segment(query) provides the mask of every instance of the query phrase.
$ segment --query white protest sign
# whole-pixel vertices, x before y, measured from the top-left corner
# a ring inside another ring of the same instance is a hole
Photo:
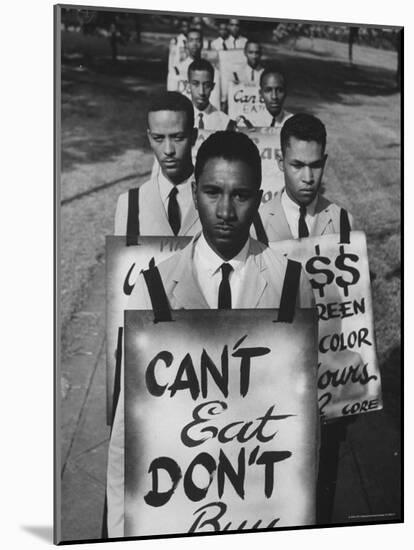
[[[231,119],[235,120],[241,116],[246,117],[251,124],[256,127],[266,126],[266,114],[267,112],[265,104],[259,92],[259,86],[248,84],[236,84],[230,81],[228,91],[228,113]]]
[[[238,129],[248,135],[248,136],[258,147],[262,162],[262,185],[263,193],[261,205],[262,206],[274,197],[274,195],[284,187],[284,177],[283,172],[278,168],[277,159],[281,156],[280,143],[280,128],[263,127],[248,130],[242,129]]]
[[[318,312],[319,336],[318,388],[320,414],[327,419],[378,410],[382,408],[381,380],[377,359],[374,336],[373,314],[368,260],[365,233],[358,231],[352,231],[349,244],[341,244],[339,234],[334,234],[295,240],[270,243],[270,247],[276,251],[301,262],[308,276],[314,292]]]
[[[127,307],[128,301],[134,287],[135,281],[142,269],[147,269],[150,260],[153,256],[156,263],[168,257],[178,250],[182,249],[191,239],[191,237],[139,237],[137,245],[126,246],[126,236],[106,236],[106,339],[107,393],[107,424],[111,422],[116,360],[119,339],[122,342],[122,333],[124,311]]]
[[[315,522],[315,494],[317,470],[317,430],[318,424],[316,382],[317,344],[317,324],[314,310],[297,310],[293,323],[276,323],[277,310],[221,310],[173,310],[173,321],[153,323],[153,311],[125,311],[125,536],[146,536],[309,525]]]
[[[227,101],[229,85],[236,79],[234,73],[238,74],[246,64],[246,58],[243,49],[233,49],[231,50],[222,50],[218,51],[220,73],[221,79],[221,93],[223,101]]]

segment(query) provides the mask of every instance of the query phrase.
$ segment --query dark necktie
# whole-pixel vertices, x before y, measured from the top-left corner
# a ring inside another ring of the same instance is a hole
[[[270,126],[273,127],[275,126],[276,120],[276,116],[273,116]]]
[[[252,69],[251,76],[251,80],[253,83],[254,79],[254,69]]]
[[[236,38],[234,38],[234,48],[236,48]]]
[[[169,194],[168,213],[168,218],[169,222],[175,236],[179,233],[181,223],[180,222],[180,211],[177,199],[178,190],[175,185]]]
[[[232,309],[231,290],[229,280],[229,276],[233,268],[230,264],[226,263],[221,264],[222,275],[222,279],[219,287],[218,298],[218,309]]]
[[[306,211],[306,207],[304,206],[300,206],[300,214],[298,228],[298,233],[299,238],[308,237],[309,235],[309,231],[305,221]]]
[[[199,113],[198,115],[199,119],[198,126],[199,129],[204,129],[203,113]]]
[[[223,50],[227,51],[227,46],[224,39],[223,40]]]

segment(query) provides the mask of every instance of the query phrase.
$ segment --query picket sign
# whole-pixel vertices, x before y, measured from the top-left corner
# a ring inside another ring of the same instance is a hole
[[[246,58],[243,49],[231,49],[233,50],[218,51],[219,66],[221,79],[221,91],[222,101],[227,101],[229,88],[230,83],[234,81],[234,73],[240,74],[240,72],[246,64]]]
[[[259,93],[259,86],[256,85],[230,82],[228,89],[228,113],[231,119],[235,120],[241,116],[245,117],[254,127],[266,126],[266,115],[267,111],[264,102]]]
[[[376,353],[368,258],[365,233],[353,230],[350,234],[350,243],[340,243],[340,234],[333,234],[274,243],[270,243],[270,247],[277,252],[301,262],[313,288],[318,312],[319,336],[318,384],[319,406],[321,416],[327,419],[363,413],[382,409],[381,378]]]
[[[172,322],[155,322],[153,311],[125,311],[125,536],[147,536],[308,525],[315,523],[315,497],[318,446],[317,441],[318,421],[316,383],[317,343],[317,326],[315,310],[298,310],[292,323],[277,323],[278,310],[174,310]]]
[[[112,409],[115,381],[116,364],[121,360],[122,348],[124,312],[128,305],[128,301],[133,289],[135,281],[141,270],[148,268],[149,262],[152,257],[158,262],[167,258],[175,252],[183,248],[190,241],[192,237],[139,237],[137,245],[127,246],[125,236],[106,236],[106,351],[107,425],[111,424],[113,413]]]

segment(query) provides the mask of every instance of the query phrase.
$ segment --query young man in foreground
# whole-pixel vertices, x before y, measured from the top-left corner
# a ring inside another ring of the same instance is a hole
[[[279,308],[287,269],[287,260],[249,236],[250,227],[259,207],[261,196],[261,161],[258,149],[245,134],[231,132],[215,132],[201,145],[197,155],[193,196],[202,227],[202,232],[196,235],[189,245],[158,265],[158,269],[170,309],[228,309]],[[124,533],[124,400],[123,377],[121,377],[121,389],[109,446],[107,488],[108,510],[108,537],[122,537]],[[145,277],[142,273],[138,278],[127,309],[152,309],[150,296],[145,281]],[[312,291],[309,282],[297,262],[293,262],[299,270],[298,290],[296,304],[301,307],[312,307],[314,303]]]

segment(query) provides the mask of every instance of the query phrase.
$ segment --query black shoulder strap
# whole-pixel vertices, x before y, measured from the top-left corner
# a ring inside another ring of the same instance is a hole
[[[302,267],[301,263],[293,260],[288,260],[283,286],[277,322],[286,322],[290,323],[293,322],[299,286]]]
[[[142,271],[147,287],[149,293],[154,314],[154,323],[168,321],[172,321],[172,319],[170,307],[163,283],[158,269],[155,265],[154,257],[149,262],[149,269]]]
[[[237,84],[241,83],[240,82],[240,80],[238,76],[237,72],[234,71],[233,73],[233,77]]]
[[[269,244],[269,241],[265,230],[259,212],[257,212],[254,218],[253,223],[254,228],[255,228],[257,239],[261,242],[266,246],[270,245]]]
[[[180,74],[179,70],[177,66],[174,66],[174,69],[177,76]]]
[[[254,126],[244,115],[240,115],[240,117],[244,122],[246,126],[246,128],[251,129],[255,128],[254,127]]]
[[[227,131],[236,131],[237,127],[236,121],[235,121],[232,119],[230,119],[227,125],[226,130]]]
[[[350,234],[351,228],[348,214],[346,210],[342,208],[340,210],[340,243],[350,243]]]
[[[128,214],[127,218],[126,239],[126,246],[134,245],[138,245],[138,237],[140,232],[139,221],[139,188],[131,188],[128,193]]]
[[[113,392],[112,407],[111,430],[113,423],[116,409],[118,402],[120,390],[121,378],[122,351],[123,343],[123,327],[118,327],[118,331],[117,346],[115,354],[115,370]]]

